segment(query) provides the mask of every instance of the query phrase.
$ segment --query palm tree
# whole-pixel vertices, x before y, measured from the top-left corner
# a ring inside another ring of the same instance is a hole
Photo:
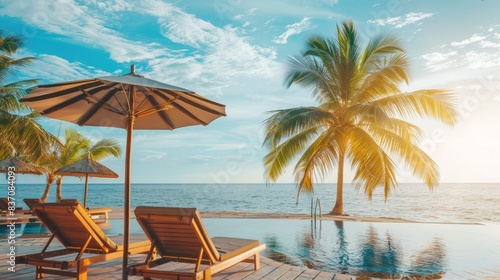
[[[29,158],[33,162],[37,163],[50,152],[50,147],[57,144],[57,138],[44,130],[35,120],[39,115],[20,103],[19,99],[28,93],[30,88],[36,84],[36,80],[29,80],[13,81],[16,80],[19,69],[28,65],[35,59],[32,57],[27,57],[16,59],[13,56],[23,44],[21,38],[13,35],[4,36],[0,30],[0,129],[3,135],[0,141],[0,158],[4,158],[15,155],[23,155]]]
[[[385,199],[397,185],[395,159],[401,161],[431,189],[437,185],[439,180],[438,165],[418,146],[422,130],[404,119],[415,117],[430,117],[451,126],[456,122],[457,110],[451,101],[452,93],[446,90],[432,89],[403,92],[399,89],[401,83],[409,84],[407,72],[409,61],[407,54],[400,46],[396,38],[389,35],[379,35],[372,38],[366,46],[362,46],[352,22],[345,22],[337,28],[337,37],[331,39],[315,36],[309,38],[304,52],[288,61],[289,67],[285,83],[287,87],[297,84],[310,88],[318,106],[302,107],[272,111],[273,115],[266,120],[264,145],[271,150],[264,158],[265,174],[269,181],[275,181],[295,158],[294,177],[300,191],[313,192],[313,179],[320,179],[337,167],[337,182],[336,203],[330,214],[339,215],[343,213],[343,198],[344,166],[347,160],[354,171],[353,183],[358,190],[362,188],[370,200],[377,186],[383,186]]]
[[[74,129],[66,129],[65,134],[65,143],[54,151],[51,158],[45,163],[46,170],[46,188],[41,199],[42,201],[46,201],[50,191],[50,187],[55,180],[56,182],[56,201],[59,202],[62,198],[62,176],[55,175],[55,171],[61,167],[89,157],[93,160],[100,160],[112,155],[116,157],[120,156],[122,151],[117,141],[113,139],[103,139],[92,145],[90,138],[87,138]]]

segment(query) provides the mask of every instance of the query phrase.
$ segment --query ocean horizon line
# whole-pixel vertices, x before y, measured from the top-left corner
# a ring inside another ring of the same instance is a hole
[[[247,185],[251,184],[268,185],[285,185],[296,184],[298,183],[290,182],[269,183],[263,182],[240,182],[228,183],[206,182],[133,182],[130,184],[140,184],[163,185],[200,185],[205,184],[228,185]],[[481,184],[498,184],[500,187],[500,182],[442,182],[438,184],[458,184],[462,185],[467,184],[472,184],[476,185]],[[113,182],[109,183],[101,182],[89,182],[89,184],[96,185],[104,185],[119,184],[123,184],[123,182]],[[425,183],[421,182],[402,182],[397,185],[414,185],[416,184],[425,185]],[[44,185],[47,183],[16,183],[16,185]],[[83,181],[78,183],[72,182],[68,183],[64,183],[61,185],[78,185],[86,183]],[[337,182],[322,182],[320,183],[315,183],[316,185],[335,184]],[[354,183],[344,182],[344,185],[351,185]],[[51,184],[55,186],[55,182]]]

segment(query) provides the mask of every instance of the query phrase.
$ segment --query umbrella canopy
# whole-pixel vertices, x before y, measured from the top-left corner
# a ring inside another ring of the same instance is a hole
[[[216,118],[225,115],[225,106],[205,98],[189,90],[148,79],[132,73],[122,76],[112,76],[39,86],[20,101],[47,117],[72,122],[82,126],[101,126],[127,128],[128,118],[135,117],[133,129],[166,129],[171,130],[176,128],[200,124],[207,125]]]
[[[13,158],[8,158],[1,161],[0,162],[0,173],[8,173],[10,167],[14,167],[15,168],[14,172],[20,174],[35,174],[39,175],[43,174],[43,172],[39,167],[25,162],[16,157],[11,157]]]
[[[116,173],[105,166],[87,157],[88,158],[73,163],[62,167],[54,172],[55,174],[65,176],[74,176],[81,177],[85,176],[85,182],[84,197],[83,206],[86,207],[86,203],[88,190],[88,177],[114,178],[120,177]]]
[[[127,140],[124,179],[124,228],[123,279],[128,278],[127,265],[128,261],[130,209],[130,169],[133,129],[165,129],[170,130],[181,127],[195,125],[206,125],[218,118],[225,115],[225,105],[210,100],[189,90],[155,81],[136,74],[132,64],[130,73],[122,76],[112,76],[39,86],[19,101],[48,117],[75,123],[79,125],[117,127],[127,129]]]

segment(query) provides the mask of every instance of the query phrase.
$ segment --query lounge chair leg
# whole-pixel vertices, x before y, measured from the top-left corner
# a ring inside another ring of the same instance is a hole
[[[81,263],[83,262],[79,262],[77,266],[76,279],[79,280],[87,280],[87,266],[83,264]]]
[[[195,267],[195,273],[199,271],[197,270],[199,270],[203,255],[204,251],[203,246],[200,250],[200,251]]]
[[[203,279],[206,280],[211,280],[211,274],[212,276],[211,268],[208,268],[204,270],[203,273]]]
[[[44,268],[40,266],[36,266],[36,279],[40,279],[44,277],[43,269]]]
[[[254,269],[256,270],[260,269],[260,253],[259,255],[258,253],[254,255]]]

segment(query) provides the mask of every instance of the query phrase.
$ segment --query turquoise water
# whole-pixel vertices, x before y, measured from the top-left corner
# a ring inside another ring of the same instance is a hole
[[[420,276],[454,279],[455,275],[461,275],[475,271],[492,271],[500,266],[500,238],[500,226],[491,224],[485,225],[416,223],[375,223],[348,221],[344,222],[299,220],[259,219],[229,219],[205,218],[204,222],[210,236],[225,236],[257,239],[266,244],[267,248],[263,255],[282,262],[338,273],[386,278],[398,278],[407,275],[421,279]],[[98,225],[109,235],[122,234],[124,220],[112,219],[107,223]],[[46,231],[40,224],[29,224],[22,230],[33,233],[42,233]],[[143,233],[140,227],[134,219],[131,223],[131,233]]]
[[[454,279],[452,275],[477,271],[497,271],[500,264],[500,184],[444,184],[431,192],[420,184],[404,184],[399,186],[397,192],[385,202],[381,192],[375,193],[373,200],[369,202],[362,193],[356,193],[350,185],[345,185],[344,208],[346,213],[359,216],[399,218],[428,223],[384,223],[319,221],[315,223],[309,220],[243,219],[204,219],[210,236],[233,236],[259,239],[268,245],[264,255],[280,261],[296,265],[303,265],[322,270],[368,276],[398,278],[402,275],[421,275]],[[311,213],[311,198],[320,199],[325,214],[334,206],[335,186],[324,184],[318,186],[313,196],[302,194],[299,203],[295,204],[296,190],[294,184],[280,184],[267,186],[263,184],[133,184],[132,189],[132,209],[138,205],[161,206],[196,207],[201,211],[231,211],[285,213]],[[121,184],[90,184],[87,206],[94,207],[123,207],[123,193]],[[26,207],[21,200],[26,197],[41,197],[45,185],[18,185],[16,191],[17,206]],[[63,186],[63,197],[83,200],[83,184],[67,184]],[[123,230],[123,220],[110,220],[109,224],[100,224],[108,234],[121,234]],[[46,231],[38,224],[28,224],[18,228],[19,234]],[[131,233],[142,233],[135,221],[131,225]],[[55,201],[54,186],[48,201]],[[451,223],[470,223],[466,224],[437,224],[428,222]]]
[[[385,203],[381,190],[375,193],[372,202],[361,192],[357,193],[350,184],[345,184],[344,211],[349,214],[362,216],[400,218],[417,221],[432,222],[489,223],[500,224],[500,184],[442,184],[431,192],[425,186],[418,184],[401,184]],[[296,189],[294,184],[279,184],[266,186],[265,184],[133,184],[131,192],[132,210],[136,205],[194,207],[202,211],[233,211],[283,213],[311,213],[311,195],[301,194],[299,205],[295,203]],[[91,207],[123,207],[123,186],[119,184],[90,184],[87,205]],[[335,196],[335,184],[319,184],[314,194],[314,202],[319,197],[323,212],[327,213],[333,208]],[[45,185],[20,185],[16,188],[17,207],[28,208],[21,200],[26,197],[42,197]],[[83,181],[82,184],[63,184],[63,198],[76,198],[83,202]],[[52,186],[49,201],[55,201],[55,186]],[[6,183],[5,194],[0,197],[6,197]]]

